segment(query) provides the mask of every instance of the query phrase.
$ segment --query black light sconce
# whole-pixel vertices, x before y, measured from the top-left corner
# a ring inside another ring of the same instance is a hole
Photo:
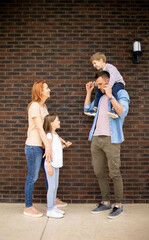
[[[133,43],[133,63],[139,63],[140,61],[139,57],[142,53],[141,49],[141,45],[139,41],[135,40]]]

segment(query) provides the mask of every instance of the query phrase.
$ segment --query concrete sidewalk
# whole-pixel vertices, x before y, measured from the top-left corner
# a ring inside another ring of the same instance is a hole
[[[44,216],[40,218],[34,218],[25,216],[21,213],[23,213],[24,204],[12,204],[0,203],[0,211],[1,215],[0,222],[0,240],[149,240],[149,204],[124,204],[124,214],[116,219],[109,219],[105,216],[107,216],[108,212],[104,212],[99,214],[94,215],[89,212],[95,207],[95,204],[70,204],[63,209],[67,213],[63,219],[53,219],[45,217],[46,205],[42,204],[37,204],[36,207],[43,212],[44,212]]]

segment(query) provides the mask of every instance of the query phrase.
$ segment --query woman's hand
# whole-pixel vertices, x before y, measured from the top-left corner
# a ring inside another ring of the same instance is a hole
[[[54,172],[53,173],[53,169],[50,163],[48,163],[48,167],[47,172],[48,175],[52,176]]]
[[[51,163],[53,161],[52,154],[52,150],[50,146],[46,146],[48,147],[45,147],[45,152],[43,156],[44,159],[44,156],[46,160],[49,161],[50,158]]]

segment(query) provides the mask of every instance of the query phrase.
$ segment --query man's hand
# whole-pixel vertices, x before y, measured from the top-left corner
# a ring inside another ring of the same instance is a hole
[[[86,90],[89,94],[89,91],[91,93],[93,91],[95,83],[94,85],[94,82],[91,81],[87,83],[86,86]]]
[[[111,100],[112,105],[118,115],[121,115],[123,111],[123,105],[121,105],[115,98]],[[106,85],[104,88],[106,96],[109,98],[113,97],[112,96],[112,89],[110,85]]]
[[[112,89],[110,85],[106,85],[104,88],[106,96],[109,98],[113,97],[112,96]]]
[[[86,86],[86,96],[85,100],[84,105],[85,106],[91,103],[91,95],[94,88],[94,84],[95,86],[94,82],[91,81],[87,83]]]

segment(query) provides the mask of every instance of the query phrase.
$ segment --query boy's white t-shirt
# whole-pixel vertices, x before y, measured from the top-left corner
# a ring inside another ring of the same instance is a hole
[[[47,135],[47,139],[49,139],[53,142],[51,143],[52,147],[52,153],[53,161],[51,163],[52,166],[56,168],[61,168],[63,165],[63,151],[61,142],[59,136],[57,134],[53,134],[49,133]],[[45,164],[47,164],[46,162],[45,160]]]

